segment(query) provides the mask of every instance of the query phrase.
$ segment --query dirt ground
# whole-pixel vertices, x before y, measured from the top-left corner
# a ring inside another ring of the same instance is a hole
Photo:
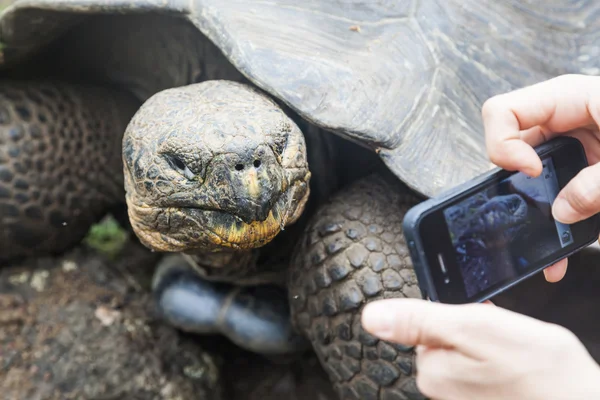
[[[114,261],[83,245],[61,257],[25,261],[12,267],[0,269],[0,391],[2,400],[56,400],[60,399],[129,400],[169,400],[266,399],[274,398],[328,400],[334,397],[326,377],[312,354],[300,355],[297,359],[271,360],[242,351],[223,338],[213,336],[200,338],[183,334],[163,324],[156,318],[148,292],[152,269],[158,257],[135,243],[128,243]]]
[[[134,243],[128,243],[115,262],[83,245],[62,257],[23,262],[15,267],[0,269],[0,392],[5,400],[88,399],[102,400],[123,399],[199,400],[210,399],[290,399],[331,400],[335,398],[326,376],[312,353],[285,360],[268,360],[241,350],[222,338],[214,336],[201,338],[183,334],[161,323],[154,315],[147,289],[157,256]],[[597,306],[600,302],[600,250],[596,247],[572,258],[566,278],[559,284],[547,284],[540,275],[494,300],[498,305],[566,326],[582,339],[596,360],[600,361],[600,320]]]
[[[147,292],[141,291],[143,274],[129,274],[130,268],[142,271],[152,264],[155,257],[150,253],[135,247],[128,247],[115,264],[85,249],[78,249],[58,259],[45,259],[25,262],[21,265],[0,270],[0,392],[5,400],[112,399],[159,399],[170,400],[196,398],[217,400],[222,398],[219,357],[206,352],[192,340],[181,337],[175,330],[158,323],[152,314]]]

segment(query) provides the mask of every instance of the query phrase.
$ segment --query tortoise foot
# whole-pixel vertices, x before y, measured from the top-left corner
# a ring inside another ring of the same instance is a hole
[[[137,102],[125,94],[103,88],[55,82],[1,81],[0,86],[0,264],[4,265],[21,258],[59,254],[78,244],[85,236],[90,226],[102,218],[111,207],[124,202],[121,153],[121,139],[127,123],[137,107]]]
[[[154,290],[155,300],[159,311],[166,321],[185,332],[208,334],[220,333],[242,348],[261,354],[272,355],[295,353],[309,348],[310,344],[292,329],[286,291],[281,288],[271,285],[244,287],[223,283],[204,280],[188,267],[184,259],[176,254],[165,258],[159,267],[155,277]]]
[[[362,309],[368,302],[383,298],[402,297],[421,297],[402,232],[402,219],[407,209],[418,202],[416,198],[393,182],[378,176],[372,176],[358,182],[337,194],[312,217],[292,259],[289,287],[292,316],[297,329],[309,338],[316,353],[341,399],[382,400],[424,399],[416,386],[413,348],[379,340],[365,331],[361,323]]]

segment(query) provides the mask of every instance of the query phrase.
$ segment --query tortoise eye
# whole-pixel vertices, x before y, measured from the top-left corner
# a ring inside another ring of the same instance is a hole
[[[276,154],[276,155],[281,156],[283,153],[286,147],[287,143],[287,137],[285,138],[283,138],[276,141],[273,146],[273,149]]]
[[[173,156],[172,159],[173,164],[177,169],[184,170],[186,167],[185,163],[181,160],[178,158]]]
[[[168,161],[172,168],[185,177],[191,180],[195,178],[195,174],[190,170],[183,160],[177,156],[171,154],[166,156]]]

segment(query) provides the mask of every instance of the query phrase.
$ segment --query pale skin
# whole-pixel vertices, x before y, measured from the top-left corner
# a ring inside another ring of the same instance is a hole
[[[600,398],[600,369],[579,340],[568,329],[487,304],[452,305],[428,302],[420,299],[387,299],[368,304],[363,311],[362,322],[367,331],[385,340],[416,346],[417,384],[423,394],[435,400],[503,399],[552,400],[572,400]],[[579,173],[560,193],[553,205],[554,218],[565,223],[574,223],[600,212],[600,77],[565,75],[491,98],[484,105],[482,111],[488,155],[493,163],[505,169],[522,172],[536,177],[542,172],[542,164],[533,147],[558,135],[575,136],[584,145],[590,166]],[[543,271],[548,282],[559,282],[567,272],[566,258]]]

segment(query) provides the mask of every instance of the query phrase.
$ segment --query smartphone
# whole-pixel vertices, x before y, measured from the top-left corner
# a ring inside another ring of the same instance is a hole
[[[571,225],[559,223],[552,216],[551,207],[559,191],[588,164],[583,146],[577,139],[564,136],[549,141],[535,148],[543,163],[543,171],[539,177],[533,178],[519,172],[495,169],[440,195],[416,205],[406,213],[403,223],[404,233],[423,297],[432,301],[457,304],[485,301],[598,240],[600,229],[599,215]]]

